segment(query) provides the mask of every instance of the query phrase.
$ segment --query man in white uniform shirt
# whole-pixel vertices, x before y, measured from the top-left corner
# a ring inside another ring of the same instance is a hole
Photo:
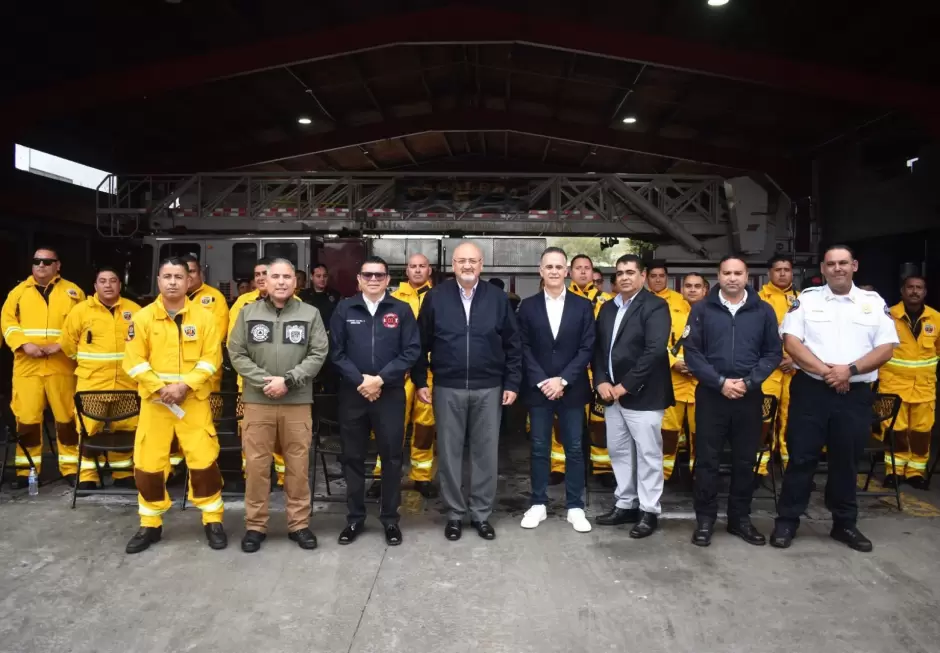
[[[871,385],[877,378],[877,369],[890,359],[899,339],[885,302],[876,292],[859,289],[851,280],[859,265],[851,249],[842,245],[834,245],[824,252],[821,270],[828,284],[805,290],[791,306],[781,326],[785,350],[799,368],[791,384],[790,418],[787,435],[790,460],[785,472],[777,519],[770,544],[778,548],[789,548],[808,503],[814,473],[823,447],[827,446],[828,476],[826,487],[826,504],[833,516],[831,537],[858,551],[871,552],[872,544],[857,528],[856,480],[858,463],[870,434],[873,396]]]

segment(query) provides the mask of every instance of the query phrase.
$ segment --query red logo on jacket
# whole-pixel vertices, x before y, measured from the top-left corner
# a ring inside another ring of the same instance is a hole
[[[397,328],[399,325],[399,318],[396,314],[392,313],[388,313],[383,316],[383,325],[387,328]]]

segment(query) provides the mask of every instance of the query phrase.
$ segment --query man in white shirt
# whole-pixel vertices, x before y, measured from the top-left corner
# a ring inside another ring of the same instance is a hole
[[[872,551],[872,544],[857,528],[856,479],[859,459],[870,435],[873,397],[871,387],[878,375],[878,368],[890,359],[899,339],[885,302],[876,292],[859,289],[851,280],[859,265],[850,248],[837,244],[824,252],[821,270],[827,282],[825,286],[806,289],[791,306],[781,326],[785,349],[799,368],[791,383],[791,405],[787,437],[790,459],[786,470],[771,545],[780,548],[789,547],[808,503],[814,475],[823,446],[827,447],[828,477],[826,488],[826,503],[833,516],[831,537],[858,551]]]
[[[589,300],[566,291],[565,282],[568,271],[566,254],[561,248],[551,247],[543,252],[540,264],[543,290],[521,302],[518,315],[523,354],[523,381],[520,389],[522,401],[528,406],[531,430],[531,506],[520,523],[523,528],[534,528],[546,519],[553,421],[558,420],[558,436],[564,448],[567,521],[579,532],[590,532],[591,526],[585,516],[583,496],[585,477],[582,443],[585,408],[592,397],[587,368],[592,356],[595,337],[595,327],[592,304]]]

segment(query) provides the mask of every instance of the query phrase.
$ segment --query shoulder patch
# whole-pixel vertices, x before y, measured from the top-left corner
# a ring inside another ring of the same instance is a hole
[[[202,305],[209,305],[213,303],[215,299],[211,296],[206,296],[202,297],[200,301]]]
[[[66,291],[69,297],[73,298],[74,299],[78,299],[79,295],[77,291],[72,288],[70,288],[66,290]]]
[[[687,324],[683,330],[681,338],[687,338],[690,334],[690,329],[691,331],[690,325]]]
[[[883,308],[884,308],[884,313],[890,317],[891,315],[889,306],[886,303]]]
[[[788,312],[793,312],[799,308],[800,304],[800,300],[794,297],[792,301],[788,310]]]

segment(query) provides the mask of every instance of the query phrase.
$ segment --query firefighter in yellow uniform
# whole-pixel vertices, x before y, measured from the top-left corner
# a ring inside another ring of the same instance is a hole
[[[137,391],[137,385],[124,371],[122,366],[125,344],[134,316],[141,308],[138,304],[120,295],[121,285],[117,271],[111,268],[101,268],[96,275],[94,296],[79,304],[68,314],[59,343],[64,354],[76,361],[77,392],[92,391]],[[105,456],[111,471],[114,487],[135,488],[133,477],[133,458],[131,453],[112,451]],[[100,482],[95,460],[83,457],[80,462],[79,490],[94,489]],[[138,419],[133,418],[112,424],[115,430],[136,431]],[[84,425],[89,436],[93,436],[101,430],[102,423],[83,417]]]
[[[777,397],[777,411],[774,425],[764,422],[762,438],[766,441],[768,435],[775,440],[775,447],[785,468],[789,459],[785,437],[788,420],[790,396],[790,384],[795,372],[792,359],[785,353],[778,367],[765,381],[762,386],[762,393]],[[771,305],[777,318],[778,326],[782,324],[784,317],[797,300],[798,294],[792,285],[793,275],[792,259],[784,255],[774,255],[768,263],[770,282],[764,285],[759,294],[760,298]],[[768,473],[767,466],[768,461],[762,458],[759,473],[762,477]]]
[[[52,409],[56,424],[59,472],[71,483],[75,483],[78,470],[78,439],[74,418],[75,363],[62,352],[58,342],[67,316],[73,308],[86,299],[83,291],[73,283],[59,277],[60,264],[55,250],[45,248],[36,250],[32,260],[32,276],[19,284],[8,294],[0,313],[0,329],[7,344],[14,353],[14,359],[11,408],[16,419],[16,427],[19,438],[15,460],[17,477],[14,488],[27,487],[30,464],[40,473],[41,469],[43,413],[47,405]]]
[[[272,260],[268,258],[261,258],[255,265],[253,273],[254,277],[255,289],[238,297],[228,313],[228,320],[225,332],[227,338],[236,323],[237,318],[243,307],[250,303],[264,299],[267,295],[266,283],[268,267]],[[286,466],[279,442],[276,442],[273,456],[276,475],[276,483],[278,487],[284,487]],[[239,392],[243,389],[243,379],[239,376],[237,380]],[[242,470],[245,466],[244,452],[242,455]],[[300,301],[299,297],[295,295],[294,299]]]
[[[229,309],[225,297],[219,290],[204,283],[201,267],[197,258],[191,254],[180,257],[187,265],[189,271],[187,297],[196,305],[210,312],[215,323],[217,333],[224,334],[227,338],[229,319]],[[221,367],[211,381],[212,392],[219,392],[221,388],[222,374]]]
[[[605,487],[613,487],[616,482],[614,478],[609,456],[606,446],[606,429],[604,419],[604,406],[596,397],[587,407],[589,433],[591,441],[590,457],[592,465],[593,474],[598,476]],[[595,319],[604,303],[614,298],[612,294],[603,292],[594,285],[593,278],[594,269],[592,260],[587,255],[579,254],[572,258],[570,264],[570,276],[572,280],[567,290],[592,302]],[[553,432],[551,459],[553,472],[559,471],[564,472],[565,462],[564,449]],[[593,385],[589,369],[589,379]]]
[[[698,382],[689,372],[685,364],[683,343],[688,334],[686,329],[689,313],[670,305],[670,310],[672,322],[670,338],[667,345],[676,405],[666,408],[661,428],[663,443],[664,465],[664,479],[668,480],[674,472],[677,455],[681,442],[685,441],[689,451],[689,470],[694,471],[695,453],[695,389]],[[690,306],[706,297],[709,287],[707,282],[701,274],[689,273],[682,280],[682,297]]]
[[[412,439],[410,451],[410,477],[414,483],[414,489],[426,498],[435,498],[438,494],[431,481],[433,476],[435,435],[436,431],[432,405],[417,401],[414,385],[409,376],[405,385],[405,431],[407,435],[409,423],[412,427]],[[408,258],[406,270],[407,281],[400,284],[398,289],[391,293],[392,297],[410,304],[416,319],[425,296],[432,286],[429,279],[431,271],[429,259],[421,254],[415,254]],[[369,498],[377,498],[380,494],[381,459],[377,457],[373,474],[374,479],[367,493]],[[433,379],[429,370],[428,375],[428,387],[433,388]]]
[[[901,290],[902,302],[890,308],[890,315],[895,323],[900,343],[894,350],[892,358],[879,370],[879,393],[900,395],[902,403],[894,428],[896,443],[895,469],[898,476],[893,475],[889,452],[885,454],[886,477],[885,486],[890,488],[904,481],[916,489],[924,489],[935,411],[938,355],[940,356],[940,312],[925,305],[926,281],[920,276],[909,276],[904,280]]]
[[[126,553],[138,553],[161,539],[162,531],[162,515],[172,506],[164,481],[173,436],[178,437],[190,474],[189,497],[202,514],[202,520],[209,546],[214,549],[226,548],[227,540],[223,527],[222,477],[217,462],[219,451],[210,405],[211,379],[221,364],[221,344],[223,334],[218,333],[211,315],[193,304],[186,296],[188,270],[186,264],[176,257],[163,262],[158,271],[159,297],[150,305],[138,312],[129,331],[123,364],[124,371],[137,383],[142,402],[135,442],[134,460],[141,528],[127,544]]]

